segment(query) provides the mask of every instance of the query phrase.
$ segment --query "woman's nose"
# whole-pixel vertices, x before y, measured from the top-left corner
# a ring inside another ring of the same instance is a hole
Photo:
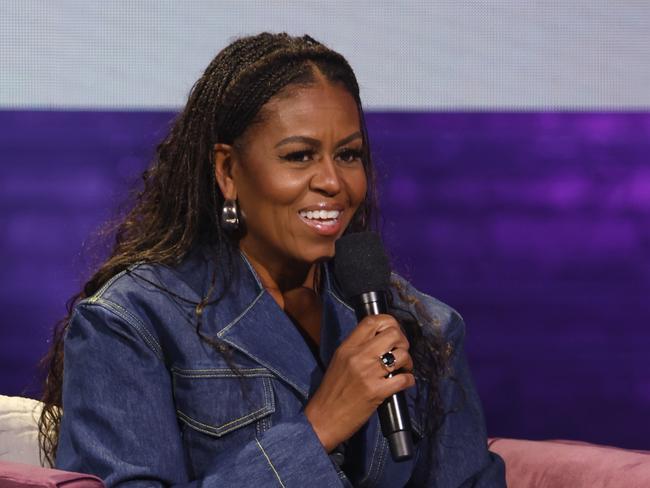
[[[341,179],[338,168],[335,161],[330,156],[324,156],[316,166],[316,170],[311,179],[310,184],[311,189],[325,194],[331,196],[338,194],[341,190]]]

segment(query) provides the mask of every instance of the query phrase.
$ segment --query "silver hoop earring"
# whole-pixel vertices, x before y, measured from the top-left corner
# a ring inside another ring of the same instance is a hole
[[[232,199],[226,199],[222,208],[221,221],[222,227],[228,232],[233,232],[238,230],[240,224],[238,208],[237,201]]]

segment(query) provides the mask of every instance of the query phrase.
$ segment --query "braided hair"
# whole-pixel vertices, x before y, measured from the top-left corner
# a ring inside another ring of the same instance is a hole
[[[347,230],[353,232],[369,229],[376,204],[374,174],[357,81],[352,69],[344,57],[308,36],[294,37],[287,34],[263,33],[238,39],[219,52],[193,87],[186,105],[176,118],[167,136],[158,146],[151,166],[142,174],[143,188],[136,196],[134,206],[121,220],[108,228],[115,238],[111,253],[78,293],[68,301],[68,315],[54,327],[52,346],[41,363],[47,372],[42,399],[44,406],[39,421],[39,439],[43,461],[53,465],[58,443],[58,433],[61,419],[63,368],[63,338],[76,303],[94,294],[113,276],[140,262],[156,263],[170,266],[177,264],[199,245],[206,245],[215,251],[214,256],[228,256],[227,251],[237,245],[222,227],[218,217],[224,204],[224,198],[217,185],[214,173],[214,147],[216,143],[233,144],[251,124],[258,122],[263,115],[261,109],[271,98],[289,86],[314,84],[319,73],[330,82],[342,85],[356,101],[364,144],[362,158],[366,174],[368,191]],[[422,354],[414,356],[417,371],[421,371],[430,391],[429,404],[437,405],[437,376],[442,365],[439,344],[423,339]],[[200,318],[212,290],[196,307],[197,322],[196,331],[203,339],[223,353],[223,344],[200,333]],[[218,263],[222,275],[228,280],[228,266],[224,263]],[[413,337],[419,327],[410,327]]]

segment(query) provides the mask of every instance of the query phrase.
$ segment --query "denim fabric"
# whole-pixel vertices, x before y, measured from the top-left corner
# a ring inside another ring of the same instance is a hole
[[[454,349],[452,368],[456,381],[443,380],[442,393],[446,411],[462,404],[461,410],[448,414],[435,437],[421,439],[421,429],[415,421],[416,455],[412,461],[393,463],[375,413],[346,446],[344,470],[323,448],[302,411],[312,393],[317,389],[324,372],[300,333],[263,287],[246,258],[235,255],[232,286],[226,289],[217,283],[221,298],[203,309],[200,333],[230,346],[229,352],[219,352],[197,335],[196,303],[209,291],[213,265],[202,253],[195,253],[176,268],[141,264],[112,278],[99,292],[76,305],[66,336],[63,393],[63,417],[56,463],[57,468],[96,474],[110,487],[162,486],[205,487],[241,486],[330,487],[349,486],[378,487],[420,486],[453,487],[505,487],[503,461],[487,450],[485,428],[479,400],[473,386],[463,350],[464,325],[459,315],[443,304],[403,283],[411,294],[419,298],[434,323],[425,327],[437,327]],[[326,265],[322,290],[323,312],[320,361],[327,366],[336,348],[357,324],[353,311],[339,296]],[[414,388],[406,392],[414,420]],[[416,313],[411,304],[402,306]]]

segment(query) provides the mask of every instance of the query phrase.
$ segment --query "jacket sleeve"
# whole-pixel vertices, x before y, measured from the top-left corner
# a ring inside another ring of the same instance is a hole
[[[146,328],[116,304],[104,303],[100,301],[80,303],[76,308],[65,338],[63,397],[63,414],[56,460],[56,468],[94,474],[102,478],[107,487],[165,487],[278,486],[342,486],[340,475],[301,411],[289,421],[276,424],[240,448],[217,456],[207,475],[203,479],[189,480],[181,434],[175,411],[170,374],[164,363],[160,346]]]
[[[424,446],[419,450],[413,474],[409,486],[482,488],[505,487],[505,465],[498,455],[488,451],[486,428],[480,401],[472,380],[464,349],[465,324],[457,313],[452,311],[449,324],[445,333],[445,339],[453,347],[450,362],[450,375],[442,380],[441,389],[441,398],[445,414],[440,428],[432,438],[423,440]]]

